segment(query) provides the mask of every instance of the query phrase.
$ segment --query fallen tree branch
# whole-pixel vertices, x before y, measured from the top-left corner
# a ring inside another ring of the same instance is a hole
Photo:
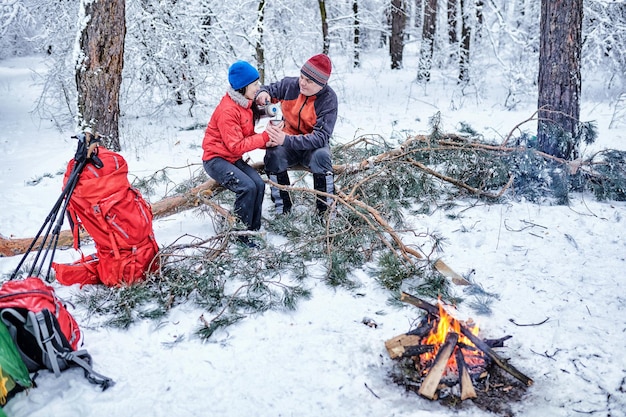
[[[466,147],[503,152],[528,151],[528,148],[515,147],[511,148],[504,147],[506,140],[501,146],[470,142],[465,137],[455,134],[446,134],[436,141],[426,135],[416,135],[395,148],[357,163],[334,165],[333,169],[336,175],[355,173],[370,169],[378,164],[391,161],[405,159],[410,163],[428,174],[478,195],[493,199],[500,198],[512,184],[515,177],[511,176],[507,184],[496,194],[489,193],[475,188],[453,178],[443,175],[408,157],[416,151],[411,146],[417,142],[424,143],[433,142],[440,146],[458,149]],[[153,215],[155,219],[161,218],[205,204],[209,201],[210,197],[222,187],[216,181],[210,179],[182,194],[164,198],[152,204]],[[0,234],[0,256],[13,256],[25,253],[34,238],[6,238]],[[68,230],[62,230],[59,234],[57,248],[69,248],[73,243],[72,233]],[[395,234],[390,234],[402,252],[417,256],[415,251],[405,246],[397,239]],[[535,150],[530,149],[540,156],[566,165],[572,163]],[[358,186],[370,178],[370,176],[355,185],[345,199],[346,204],[353,199]],[[437,267],[456,279],[465,280],[440,263]],[[232,220],[232,216],[215,204],[212,209],[217,211],[226,218]],[[264,164],[261,162],[250,165],[261,173],[264,169]],[[423,152],[442,150],[442,148],[430,146],[419,150]],[[360,143],[370,143],[370,141],[358,137],[350,146]],[[379,213],[366,209],[378,222],[381,218]],[[391,226],[382,224],[386,232],[393,232]],[[32,249],[36,251],[41,243],[41,238]],[[307,170],[303,167],[294,167],[293,170]],[[81,233],[81,239],[87,238],[87,234]]]
[[[293,191],[306,192],[333,199],[338,203],[342,204],[364,220],[370,229],[378,232],[379,237],[385,246],[395,253],[399,251],[402,258],[410,264],[415,265],[409,254],[418,259],[427,259],[427,257],[415,249],[405,244],[393,228],[384,218],[379,211],[354,197],[339,191],[335,194],[331,194],[307,188],[281,185],[268,181],[269,184],[277,188],[288,191]],[[441,260],[436,260],[433,266],[437,270],[443,275],[451,279],[454,284],[461,285],[470,285],[470,282],[453,270]],[[395,244],[396,248],[387,238],[385,234],[389,235]],[[371,217],[366,216],[363,211],[367,212]]]
[[[406,159],[414,166],[427,173],[440,179],[444,181],[449,182],[456,186],[467,190],[474,194],[480,195],[486,197],[493,199],[497,199],[501,197],[508,188],[512,185],[514,177],[512,175],[507,183],[498,194],[494,194],[483,191],[470,186],[462,182],[450,177],[446,176],[435,171],[427,167],[421,163],[410,158]]]
[[[221,186],[215,181],[211,179],[182,194],[165,198],[151,205],[154,219],[165,217],[197,206],[207,201],[207,195],[211,195]],[[0,235],[0,256],[13,256],[25,253],[34,238],[6,238]],[[60,248],[70,248],[73,244],[73,236],[71,230],[63,230],[59,233],[57,247]],[[39,238],[33,248],[33,250],[38,250],[43,238]],[[81,240],[89,238],[87,233],[80,233]]]

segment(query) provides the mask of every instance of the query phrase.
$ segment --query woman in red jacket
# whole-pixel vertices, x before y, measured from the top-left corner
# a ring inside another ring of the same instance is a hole
[[[230,87],[214,111],[206,129],[202,145],[203,149],[203,165],[206,172],[218,183],[236,194],[234,209],[235,214],[246,226],[248,230],[259,230],[261,225],[262,204],[265,190],[265,183],[255,169],[242,160],[243,153],[265,147],[269,139],[267,132],[255,133],[255,124],[260,115],[254,99],[259,89],[259,72],[247,62],[237,61],[229,67],[228,78]],[[240,236],[239,241],[251,247],[257,246],[246,236]]]

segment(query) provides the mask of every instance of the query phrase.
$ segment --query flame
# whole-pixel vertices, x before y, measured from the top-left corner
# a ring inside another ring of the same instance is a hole
[[[428,364],[434,360],[442,344],[444,343],[449,332],[456,332],[459,336],[457,343],[471,347],[476,348],[469,338],[463,335],[461,331],[461,324],[473,334],[478,337],[479,327],[470,319],[465,322],[461,322],[451,315],[444,307],[439,299],[438,305],[439,311],[439,316],[436,327],[432,329],[430,333],[422,339],[422,344],[433,345],[434,349],[433,351],[422,355],[421,359],[422,364]],[[467,349],[463,349],[465,361],[469,363],[480,361],[484,363],[483,354],[478,348],[474,351],[466,353]],[[455,355],[453,354],[448,361],[447,366],[448,372],[457,372],[457,367]]]

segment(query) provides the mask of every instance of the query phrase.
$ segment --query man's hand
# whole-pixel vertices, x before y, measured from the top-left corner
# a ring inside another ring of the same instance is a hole
[[[269,136],[269,140],[266,145],[266,147],[274,147],[283,145],[285,140],[285,134],[283,131],[284,121],[277,125],[273,125],[270,120],[266,127],[266,131]]]
[[[257,105],[261,106],[265,105],[270,102],[271,98],[271,96],[265,91],[261,91],[256,97],[256,101]]]

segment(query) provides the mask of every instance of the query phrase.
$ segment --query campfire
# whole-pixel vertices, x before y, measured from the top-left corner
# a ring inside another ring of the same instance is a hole
[[[498,339],[480,339],[478,326],[470,320],[464,321],[458,320],[449,313],[440,301],[437,306],[403,292],[401,296],[401,301],[409,303],[423,310],[427,313],[417,326],[409,332],[390,339],[385,344],[391,359],[411,358],[419,383],[419,395],[432,400],[437,399],[441,388],[458,386],[460,399],[477,398],[475,383],[488,378],[494,365],[505,371],[526,386],[532,385],[533,381],[497,354],[492,348],[503,347],[503,343],[509,336]]]

